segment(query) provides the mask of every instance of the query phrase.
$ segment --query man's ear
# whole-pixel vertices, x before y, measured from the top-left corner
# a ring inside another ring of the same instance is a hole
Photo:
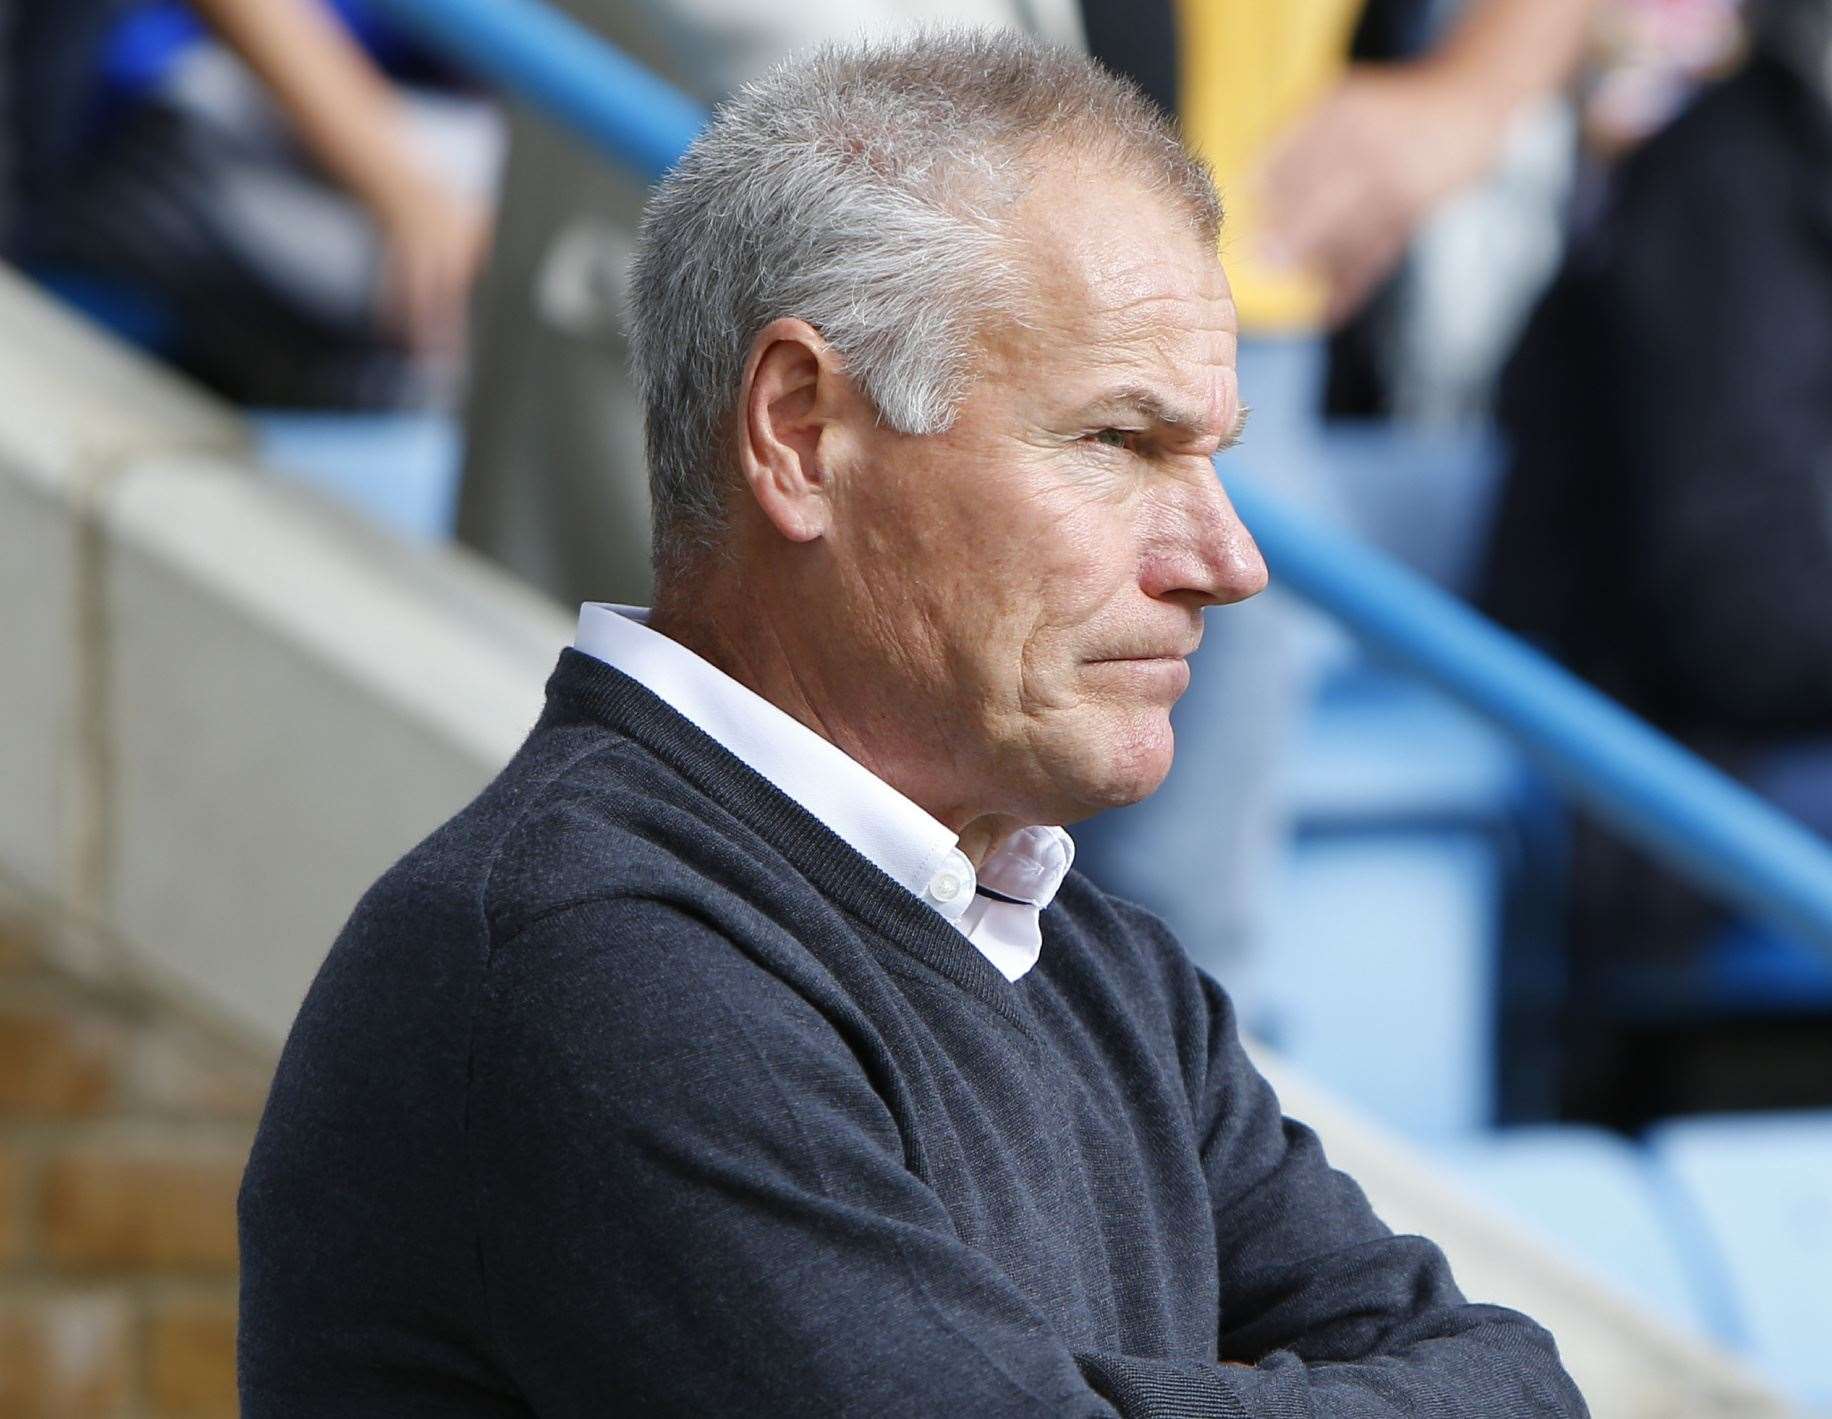
[[[856,400],[836,354],[816,330],[803,320],[784,318],[773,321],[760,332],[753,343],[742,384],[736,447],[739,469],[759,510],[783,537],[799,542],[812,541],[827,532],[832,509],[834,440],[825,437]]]

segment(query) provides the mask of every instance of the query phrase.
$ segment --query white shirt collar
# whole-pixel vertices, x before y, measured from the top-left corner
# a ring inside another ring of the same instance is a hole
[[[984,861],[978,877],[951,830],[823,737],[680,644],[648,628],[646,609],[587,602],[581,608],[575,647],[635,679],[828,826],[839,837],[958,928],[1009,980],[1016,980],[1036,962],[1042,942],[1038,915],[1051,901],[1073,859],[1073,842],[1061,827],[1033,826],[1015,833]],[[1013,901],[1000,901],[979,893],[980,886]]]

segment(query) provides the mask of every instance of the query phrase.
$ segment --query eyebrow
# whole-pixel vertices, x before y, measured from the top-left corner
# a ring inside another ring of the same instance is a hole
[[[1102,412],[1119,408],[1134,410],[1152,421],[1194,436],[1201,436],[1210,428],[1204,415],[1167,401],[1152,390],[1141,386],[1128,386],[1107,391],[1089,401],[1081,412],[1084,417],[1092,417]],[[1232,428],[1221,438],[1218,451],[1224,451],[1234,446],[1243,436],[1250,411],[1247,405],[1237,402],[1236,414]]]

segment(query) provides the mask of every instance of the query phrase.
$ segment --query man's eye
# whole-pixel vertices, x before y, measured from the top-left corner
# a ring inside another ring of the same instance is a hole
[[[1095,442],[1108,447],[1122,449],[1126,448],[1132,435],[1131,431],[1117,428],[1104,428],[1095,432],[1090,436]]]

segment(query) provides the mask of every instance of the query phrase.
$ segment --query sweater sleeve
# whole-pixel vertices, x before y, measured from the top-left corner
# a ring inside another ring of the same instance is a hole
[[[625,899],[579,904],[538,920],[495,948],[474,1040],[468,1130],[480,1273],[495,1359],[541,1419],[593,1419],[605,1413],[1036,1417],[1089,1419],[1116,1413],[1085,1381],[1068,1349],[990,1258],[960,1241],[938,1196],[908,1168],[899,1129],[861,1060],[827,1016],[706,923],[670,905]]]
[[[1080,1357],[1085,1372],[1129,1419],[1160,1419],[1195,1414],[1386,1419],[1415,1415],[1481,1415],[1494,1419],[1586,1416],[1585,1402],[1561,1365],[1552,1336],[1526,1317],[1498,1306],[1466,1303],[1439,1248],[1420,1236],[1396,1236],[1376,1217],[1356,1182],[1330,1167],[1315,1133],[1283,1115],[1275,1094],[1241,1047],[1230,1001],[1218,983],[1183,960],[1182,968],[1196,1001],[1185,1053],[1199,1075],[1193,1084],[1204,1170],[1212,1200],[1223,1311],[1218,1322],[1218,1366],[1110,1355]],[[1174,950],[1163,927],[1153,920],[1149,926]]]

